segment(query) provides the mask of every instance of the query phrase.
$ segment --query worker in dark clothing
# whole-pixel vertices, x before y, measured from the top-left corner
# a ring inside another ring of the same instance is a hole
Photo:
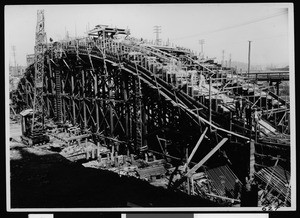
[[[247,125],[251,127],[252,125],[252,109],[250,105],[251,104],[248,104],[245,110],[246,120]]]
[[[242,107],[242,114],[244,112],[247,105],[247,103],[245,99],[242,99],[242,104],[241,109]]]
[[[242,98],[239,98],[239,103],[240,107],[239,112],[240,112],[239,117],[242,118],[243,116],[243,105]]]
[[[241,191],[242,187],[241,184],[240,184],[238,179],[236,179],[234,187],[234,198],[236,199],[240,199],[241,195]]]
[[[238,98],[235,102],[236,112],[237,117],[240,117],[241,105],[239,100]]]

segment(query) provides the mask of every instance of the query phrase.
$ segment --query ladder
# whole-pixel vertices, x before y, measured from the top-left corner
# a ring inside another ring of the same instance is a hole
[[[61,90],[61,84],[60,71],[56,70],[55,72],[55,76],[56,82],[55,81],[56,86],[55,84],[56,94],[56,114],[57,122],[60,123],[63,121],[62,118],[62,107]]]

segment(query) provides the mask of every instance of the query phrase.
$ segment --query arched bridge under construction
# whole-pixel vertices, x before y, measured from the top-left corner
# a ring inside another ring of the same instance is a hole
[[[105,28],[96,31],[97,35],[92,35],[79,39],[65,40],[47,44],[47,49],[44,55],[44,71],[42,101],[45,119],[53,119],[58,123],[64,124],[69,123],[75,126],[79,126],[84,133],[91,134],[94,140],[102,142],[117,149],[120,153],[130,152],[138,154],[150,151],[162,156],[180,160],[186,159],[202,136],[202,141],[195,158],[201,160],[218,144],[225,138],[228,139],[219,151],[208,160],[207,164],[216,165],[221,162],[231,161],[233,168],[240,178],[247,176],[250,170],[255,171],[274,164],[273,158],[279,155],[285,168],[289,168],[289,103],[267,90],[254,88],[253,93],[247,92],[245,101],[263,113],[262,118],[257,124],[246,125],[244,120],[235,115],[234,99],[233,95],[241,95],[244,90],[239,88],[239,79],[233,76],[232,69],[224,69],[214,63],[201,62],[187,49],[151,45],[137,39],[128,37],[114,37],[108,34]],[[17,97],[22,104],[22,109],[32,107],[32,94],[30,94],[34,81],[28,76],[19,83]],[[27,71],[32,73],[33,69],[31,65]],[[110,31],[117,35],[119,31]],[[250,155],[254,158],[251,164]]]

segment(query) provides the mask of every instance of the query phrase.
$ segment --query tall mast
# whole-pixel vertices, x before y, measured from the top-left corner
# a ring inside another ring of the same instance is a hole
[[[43,99],[42,95],[43,91],[43,87],[44,65],[44,53],[46,49],[46,35],[44,26],[45,24],[44,14],[44,10],[38,10],[37,13],[37,23],[36,27],[35,44],[35,65],[34,63],[35,71],[34,92],[33,111],[32,132],[34,131],[35,117],[36,117],[38,112],[42,112],[42,118],[44,118],[43,115]]]

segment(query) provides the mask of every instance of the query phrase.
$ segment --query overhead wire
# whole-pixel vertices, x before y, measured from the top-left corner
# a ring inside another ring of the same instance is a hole
[[[211,31],[207,31],[202,33],[196,34],[191,35],[177,38],[169,39],[172,40],[178,40],[182,39],[195,37],[201,35],[205,35],[217,32],[224,31],[226,30],[235,28],[247,25],[258,22],[262,21],[275,17],[280,16],[288,13],[286,12],[288,11],[283,11],[285,12],[281,12],[277,13],[264,17],[254,19],[238,24],[231,26],[226,27],[219,29]]]

